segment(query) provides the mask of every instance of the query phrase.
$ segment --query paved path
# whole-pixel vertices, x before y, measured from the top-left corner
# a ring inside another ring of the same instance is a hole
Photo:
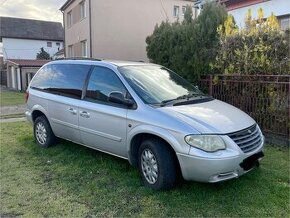
[[[22,114],[22,113],[24,114],[26,110],[26,106],[24,103],[23,105],[7,106],[0,107],[0,115],[7,115],[18,114]]]
[[[24,117],[20,117],[22,118],[12,118],[4,119],[0,119],[0,125],[1,123],[5,123],[20,122],[26,121],[28,120]]]

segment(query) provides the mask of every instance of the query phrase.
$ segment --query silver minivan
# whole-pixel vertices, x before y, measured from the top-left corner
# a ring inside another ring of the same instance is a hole
[[[51,62],[43,66],[34,77],[27,90],[27,119],[33,123],[35,140],[41,147],[48,147],[56,143],[58,138],[66,139],[79,144],[126,159],[134,166],[138,166],[142,180],[145,186],[155,189],[168,189],[174,187],[180,174],[186,180],[215,183],[238,177],[249,171],[258,165],[263,155],[264,136],[256,122],[249,116],[235,107],[204,94],[194,86],[170,70],[160,65],[132,62],[93,60],[61,60]]]

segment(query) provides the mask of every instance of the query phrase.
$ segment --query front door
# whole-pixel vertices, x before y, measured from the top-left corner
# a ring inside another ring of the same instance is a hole
[[[123,157],[127,157],[126,142],[127,108],[121,105],[114,103],[108,101],[109,94],[116,91],[121,92],[125,95],[128,92],[116,74],[111,70],[107,68],[98,66],[94,68],[90,76],[84,99],[79,108],[79,127],[81,135],[82,143],[100,150],[115,154]]]

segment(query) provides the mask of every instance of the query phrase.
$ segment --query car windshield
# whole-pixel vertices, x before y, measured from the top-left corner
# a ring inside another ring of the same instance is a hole
[[[119,70],[129,84],[143,101],[148,104],[160,104],[174,100],[180,98],[184,96],[197,96],[204,95],[203,93],[184,79],[179,76],[175,73],[163,67],[155,65],[141,65],[139,66],[124,66],[119,68]]]

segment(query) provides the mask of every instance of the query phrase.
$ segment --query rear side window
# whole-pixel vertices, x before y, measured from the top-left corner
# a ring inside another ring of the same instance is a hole
[[[68,64],[53,64],[44,68],[36,75],[31,84],[31,88],[36,88],[40,90],[64,96],[69,97],[80,99],[82,95],[82,91],[90,66],[86,65]]]
[[[101,67],[95,67],[90,77],[86,93],[85,99],[87,100],[106,103],[110,104],[114,104],[110,102],[109,103],[108,99],[111,92],[121,92],[125,96],[127,95],[127,91],[126,89],[116,74],[111,70],[107,68]]]
[[[36,88],[40,90],[46,90],[51,87],[51,78],[53,77],[53,73],[50,65],[44,67],[34,76],[32,81],[31,82],[30,87],[32,88]]]

